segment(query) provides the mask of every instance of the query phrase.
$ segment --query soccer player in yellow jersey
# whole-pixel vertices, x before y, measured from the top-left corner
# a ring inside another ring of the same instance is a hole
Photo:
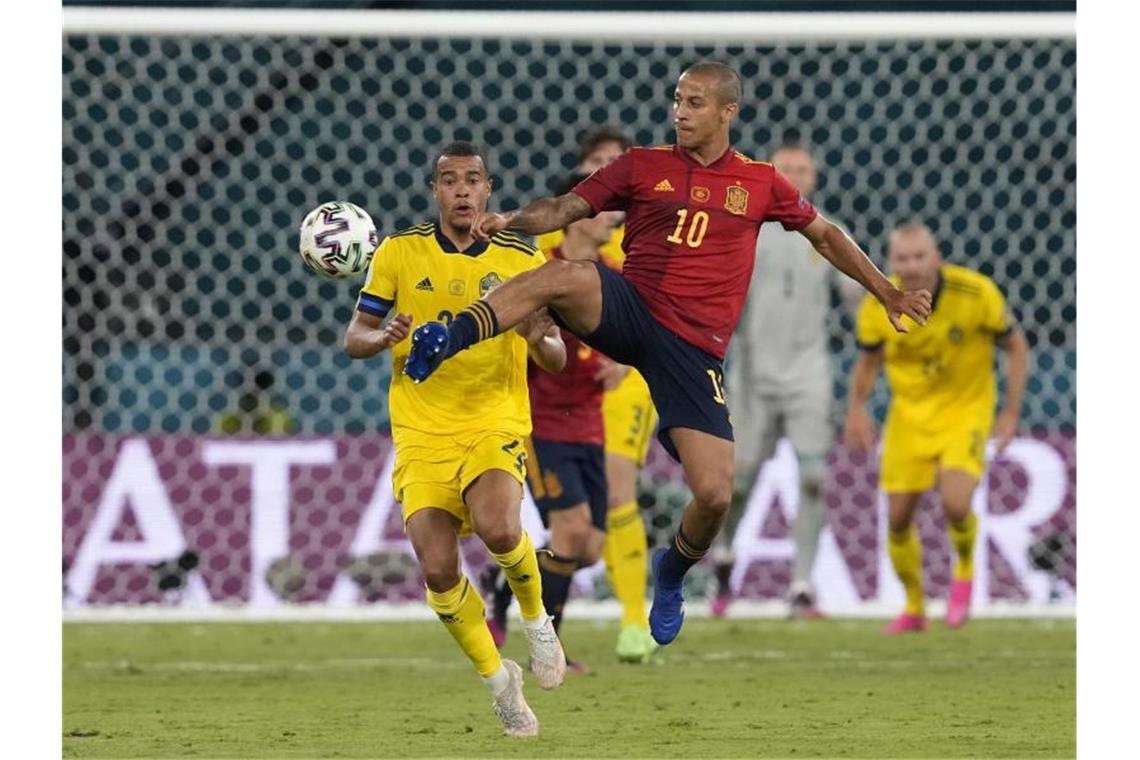
[[[541,580],[533,543],[521,526],[520,512],[525,466],[524,441],[531,427],[526,375],[528,353],[543,369],[559,372],[567,359],[559,331],[544,311],[533,313],[519,328],[488,340],[443,369],[429,400],[404,372],[412,326],[431,320],[448,320],[512,276],[541,266],[545,259],[531,246],[511,233],[498,233],[488,242],[476,242],[471,234],[471,220],[484,211],[492,186],[482,152],[470,143],[456,142],[444,147],[434,164],[432,190],[439,207],[439,219],[387,236],[376,250],[345,338],[345,350],[353,358],[366,358],[391,349],[393,367],[390,394],[390,414],[395,453],[393,492],[402,506],[405,528],[425,576],[428,603],[481,675],[493,697],[493,709],[508,736],[534,736],[539,724],[523,697],[521,667],[501,658],[485,621],[482,597],[461,571],[458,537],[473,532],[480,537],[505,575],[520,604],[534,674],[543,689],[561,684],[566,668],[564,652],[543,606]]]
[[[657,647],[649,632],[646,596],[648,563],[646,529],[636,501],[638,474],[645,461],[657,424],[657,415],[646,383],[640,373],[626,365],[608,361],[600,371],[598,378],[607,389],[603,399],[607,493],[606,539],[602,550],[609,584],[622,606],[622,624],[616,647],[617,656],[621,661],[633,663],[647,662]],[[575,170],[581,178],[608,164],[634,144],[616,127],[602,126],[587,131],[580,140],[579,162]],[[612,269],[620,272],[625,257],[622,248],[623,228],[619,226],[613,232],[609,241],[598,249],[599,259]],[[563,231],[557,231],[538,236],[537,245],[548,256],[563,240]]]
[[[907,593],[905,611],[887,626],[885,633],[919,632],[926,629],[920,541],[912,521],[922,493],[937,485],[951,541],[957,553],[945,623],[955,629],[968,619],[973,573],[973,557],[977,520],[971,509],[971,498],[985,467],[985,445],[992,431],[1000,452],[1016,433],[1027,376],[1029,349],[1024,332],[1016,325],[999,288],[991,279],[973,270],[944,263],[933,233],[924,224],[912,223],[897,228],[890,237],[889,261],[895,283],[905,288],[926,288],[933,293],[933,310],[926,324],[920,327],[907,318],[908,333],[893,330],[882,307],[872,298],[865,299],[857,316],[857,341],[861,351],[852,373],[844,438],[853,449],[867,451],[873,447],[873,424],[865,408],[873,389],[880,366],[884,365],[892,397],[884,429],[880,479],[889,504],[888,548],[892,564]],[[994,364],[994,346],[1007,352],[1006,405],[993,424],[997,395]]]

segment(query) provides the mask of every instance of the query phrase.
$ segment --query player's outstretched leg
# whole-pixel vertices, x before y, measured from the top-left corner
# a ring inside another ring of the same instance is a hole
[[[655,585],[653,605],[650,612],[650,626],[654,641],[665,646],[677,637],[683,622],[683,579],[688,570],[704,556],[715,538],[731,502],[734,458],[732,441],[687,428],[674,428],[669,432],[682,464],[693,499],[685,508],[680,525],[668,547],[656,556],[653,563]]]
[[[404,371],[416,382],[421,382],[431,375],[443,361],[478,342],[489,339],[516,326],[534,311],[545,306],[555,307],[564,323],[576,333],[582,335],[592,333],[599,325],[601,318],[601,281],[593,263],[552,260],[538,268],[516,276],[457,314],[448,326],[438,322],[426,322],[413,332],[408,356]]]

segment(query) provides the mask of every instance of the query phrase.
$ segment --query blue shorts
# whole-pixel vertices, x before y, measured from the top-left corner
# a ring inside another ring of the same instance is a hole
[[[669,433],[671,428],[689,428],[731,441],[733,433],[723,389],[723,364],[721,360],[679,337],[653,317],[637,292],[627,279],[603,264],[596,262],[602,289],[602,316],[598,327],[591,335],[580,336],[584,342],[618,362],[635,367],[645,379],[659,416],[658,438],[672,458],[680,460]]]
[[[603,532],[606,528],[607,492],[604,447],[596,444],[564,443],[533,437],[528,440],[531,446],[527,459],[527,482],[544,525],[549,527],[549,513],[585,503],[590,507],[592,524]]]

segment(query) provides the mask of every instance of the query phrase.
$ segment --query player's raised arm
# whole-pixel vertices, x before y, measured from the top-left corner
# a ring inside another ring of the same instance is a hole
[[[903,291],[895,287],[870,260],[858,245],[837,226],[818,214],[815,219],[800,230],[818,252],[839,270],[861,284],[884,305],[891,323],[898,332],[908,332],[901,320],[901,315],[905,314],[921,325],[925,323],[931,312],[932,297],[929,290]]]
[[[370,357],[390,348],[406,338],[410,332],[413,320],[410,314],[397,314],[384,325],[382,317],[357,310],[354,314],[346,330],[343,343],[346,354],[355,359]]]
[[[572,192],[559,196],[539,199],[518,210],[504,213],[489,213],[481,215],[476,219],[472,227],[473,233],[477,239],[487,241],[495,233],[504,230],[518,231],[528,235],[537,235],[562,229],[574,222],[592,215],[593,211],[589,203],[577,194]]]

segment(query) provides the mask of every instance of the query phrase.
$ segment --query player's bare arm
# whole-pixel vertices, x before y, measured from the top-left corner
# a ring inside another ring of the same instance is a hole
[[[997,346],[1007,353],[1006,384],[1006,402],[994,423],[993,434],[999,451],[1004,450],[1016,434],[1028,375],[1030,349],[1026,335],[1020,327],[1015,327],[1008,333],[998,338],[996,342]]]
[[[873,448],[875,430],[874,423],[866,409],[866,405],[873,391],[883,360],[882,348],[875,350],[861,350],[852,371],[849,386],[847,411],[844,427],[844,439],[848,447],[856,451],[867,452]]]
[[[560,196],[539,199],[518,210],[504,213],[486,213],[477,217],[472,226],[472,233],[479,240],[487,241],[495,233],[504,230],[517,231],[529,235],[537,235],[561,229],[576,221],[592,216],[594,211],[587,202],[575,193],[571,192]]]
[[[392,347],[407,337],[411,331],[413,320],[410,314],[396,314],[385,324],[383,318],[356,310],[346,330],[343,345],[347,354],[354,359],[368,358]]]
[[[527,342],[529,356],[541,369],[555,374],[561,372],[566,362],[566,348],[560,330],[550,317],[547,309],[543,308],[534,312],[517,325],[515,329]]]
[[[815,219],[800,231],[812,244],[819,253],[840,271],[858,282],[884,305],[890,322],[899,333],[908,332],[900,317],[905,314],[921,325],[925,323],[931,312],[932,296],[928,290],[904,291],[894,286],[871,261],[857,244],[839,227],[819,214]]]

